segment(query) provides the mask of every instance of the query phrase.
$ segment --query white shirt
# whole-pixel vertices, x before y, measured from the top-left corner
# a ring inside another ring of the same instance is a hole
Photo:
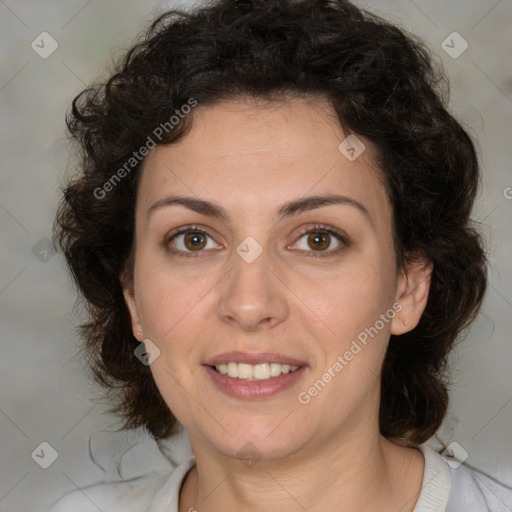
[[[425,465],[421,491],[413,512],[512,512],[512,489],[497,483],[490,477],[461,465],[455,468],[448,464],[436,451],[424,444],[419,446],[425,458]],[[106,482],[86,487],[79,491],[74,491],[64,496],[48,512],[96,512],[100,510],[104,512],[178,512],[178,499],[182,483],[187,473],[195,464],[195,457],[190,457],[175,467],[172,471],[165,473],[150,473],[138,478],[116,482]]]

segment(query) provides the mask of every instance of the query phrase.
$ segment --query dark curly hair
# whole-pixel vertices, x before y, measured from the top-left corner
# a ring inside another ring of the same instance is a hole
[[[446,414],[448,402],[447,360],[451,349],[475,317],[482,303],[487,281],[486,258],[481,238],[471,225],[470,215],[479,183],[479,167],[474,145],[465,130],[445,109],[448,80],[425,46],[413,36],[344,0],[219,0],[190,12],[172,10],[153,22],[145,37],[127,52],[108,81],[87,88],[75,98],[66,122],[73,140],[80,146],[80,172],[65,186],[54,226],[55,240],[61,247],[89,313],[89,321],[79,327],[93,375],[106,389],[114,411],[124,419],[123,428],[145,427],[157,441],[175,433],[177,421],[160,394],[148,366],[143,366],[133,353],[139,342],[133,336],[129,314],[124,300],[120,276],[132,279],[134,244],[134,216],[137,182],[145,161],[139,154],[150,139],[159,144],[175,143],[189,131],[195,115],[192,111],[171,129],[168,120],[192,99],[201,105],[242,97],[278,100],[293,96],[322,96],[328,100],[345,130],[370,139],[377,151],[377,160],[393,211],[394,243],[398,268],[421,256],[434,265],[428,302],[417,328],[401,336],[391,336],[382,371],[380,414],[380,432],[387,437],[421,444],[435,433]],[[168,127],[156,141],[154,129],[166,123]]]

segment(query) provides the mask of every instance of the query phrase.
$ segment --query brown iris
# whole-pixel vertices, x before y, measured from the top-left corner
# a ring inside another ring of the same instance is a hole
[[[309,234],[308,239],[308,243],[311,247],[316,249],[323,250],[328,248],[330,244],[330,240],[329,235],[324,232],[318,231],[314,231]]]
[[[185,234],[184,239],[185,246],[190,250],[195,251],[203,249],[206,244],[206,238],[201,232],[197,231],[190,231]]]

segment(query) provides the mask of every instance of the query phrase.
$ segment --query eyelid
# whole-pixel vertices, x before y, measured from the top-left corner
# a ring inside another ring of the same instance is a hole
[[[166,234],[164,238],[166,242],[169,242],[173,238],[181,234],[183,234],[189,231],[198,231],[208,235],[207,231],[200,226],[196,224],[192,224],[194,225],[187,225],[173,229],[172,231],[167,234]]]
[[[348,236],[342,231],[334,227],[327,224],[321,223],[312,223],[314,224],[302,228],[298,235],[299,238],[308,233],[318,231],[322,231],[337,235],[341,240],[346,241]]]

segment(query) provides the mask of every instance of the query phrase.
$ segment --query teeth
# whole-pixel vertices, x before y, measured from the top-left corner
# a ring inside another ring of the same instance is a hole
[[[252,373],[253,373],[252,377],[258,380],[265,380],[270,378],[270,365],[267,363],[263,363],[261,364],[255,365],[252,369]]]
[[[270,373],[271,377],[276,377],[280,375],[281,373],[282,365],[281,365],[277,363],[271,363],[270,366]]]
[[[229,363],[228,362],[226,373],[227,373],[229,377],[236,378],[238,377],[238,364],[233,362]],[[225,366],[227,365],[223,365],[221,366]]]
[[[242,380],[248,380],[252,381],[259,380],[266,380],[285,374],[292,372],[298,369],[298,366],[282,365],[278,363],[262,363],[255,365],[231,362],[227,364],[216,365],[215,368],[219,373],[227,375],[232,378],[238,378]]]
[[[241,379],[248,379],[253,378],[253,368],[251,365],[239,363],[238,366],[238,378]]]

